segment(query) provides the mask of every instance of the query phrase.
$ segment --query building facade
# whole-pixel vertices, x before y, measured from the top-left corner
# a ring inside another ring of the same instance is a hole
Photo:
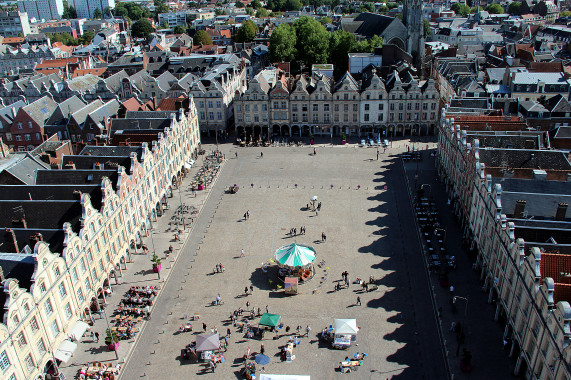
[[[68,3],[69,6],[73,6],[77,12],[78,18],[85,18],[92,19],[95,9],[99,9],[102,14],[107,7],[111,8],[111,9],[115,7],[115,0],[69,0]]]
[[[105,300],[104,289],[110,286],[110,279],[120,276],[132,249],[146,233],[151,222],[162,212],[162,204],[172,191],[172,187],[179,177],[184,165],[196,151],[200,140],[196,110],[192,105],[189,113],[173,116],[170,125],[151,146],[143,143],[140,154],[130,153],[131,168],[116,167],[116,183],[112,184],[110,179],[104,178],[100,184],[103,197],[99,210],[92,205],[89,194],[83,193],[78,201],[82,216],[78,230],[68,222],[58,228],[63,230],[62,252],[52,252],[39,235],[36,243],[20,252],[20,246],[14,238],[14,253],[0,253],[0,262],[8,269],[8,262],[23,261],[30,266],[30,278],[26,281],[8,277],[3,283],[2,301],[4,308],[0,313],[2,320],[0,327],[0,376],[4,379],[17,380],[43,378],[48,371],[57,371],[56,359],[61,360],[78,346],[67,337],[83,332],[81,321],[90,321],[92,310],[99,310],[99,303]],[[13,228],[8,231],[16,237],[18,228]],[[104,150],[103,155],[108,155],[106,147],[91,147]],[[44,207],[50,207],[49,201],[44,201]]]
[[[439,117],[439,98],[435,83],[432,79],[420,82],[408,74],[402,80],[396,71],[385,81],[373,73],[364,74],[362,81],[358,82],[348,72],[337,84],[323,75],[316,78],[300,77],[293,79],[283,80],[278,70],[265,70],[249,81],[247,89],[235,98],[235,124],[238,134],[256,138],[266,136],[287,136],[296,137],[312,135],[332,136],[365,136],[370,133],[386,136],[423,135],[434,133]],[[278,100],[272,97],[273,91],[276,87],[280,89],[282,98]],[[282,119],[282,105],[288,107],[288,111]]]
[[[7,37],[18,37],[20,34],[24,37],[31,33],[28,15],[27,13],[18,11],[11,11],[9,12],[0,12],[0,36]]]
[[[34,18],[38,21],[45,20],[47,21],[60,19],[64,11],[63,4],[63,0],[21,0],[17,2],[19,11],[21,12],[25,12],[28,14],[28,18]]]

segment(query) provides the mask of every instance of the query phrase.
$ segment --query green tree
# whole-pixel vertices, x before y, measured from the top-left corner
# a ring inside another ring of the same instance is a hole
[[[398,4],[397,3],[389,2],[391,3],[386,3],[387,8],[390,10],[398,7]]]
[[[293,24],[296,34],[296,47],[298,54],[297,60],[303,62],[306,67],[311,67],[312,64],[327,63],[330,33],[324,27],[316,20],[307,16],[303,16],[296,20]]]
[[[93,39],[94,37],[94,33],[90,31],[84,31],[83,35],[78,38],[78,43],[82,44],[83,45],[89,45]]]
[[[158,20],[158,15],[162,13],[168,13],[170,12],[170,8],[166,5],[165,0],[154,0],[154,5],[155,9],[154,12],[155,16],[155,20]]]
[[[131,30],[133,37],[138,38],[147,38],[150,34],[154,32],[154,30],[150,22],[145,18],[141,18],[133,24]]]
[[[343,73],[347,71],[348,65],[348,53],[354,48],[355,44],[355,36],[351,33],[340,29],[331,34],[329,44],[330,59],[329,62],[333,63],[338,74]]]
[[[450,9],[454,11],[455,13],[460,15],[462,16],[466,16],[470,13],[470,9],[467,5],[460,3],[454,3],[451,7]]]
[[[271,12],[264,8],[261,8],[257,10],[256,15],[257,18],[264,18],[269,16]]]
[[[291,25],[284,23],[277,26],[272,33],[270,39],[270,44],[269,48],[270,54],[270,58],[272,62],[289,62],[295,59],[296,53],[296,41],[297,41],[295,29]]]
[[[330,17],[324,16],[325,17],[321,17],[320,20],[319,20],[322,25],[330,24],[332,23],[332,19]]]
[[[254,0],[248,5],[252,8],[257,10],[263,7],[259,0]]]
[[[98,8],[96,8],[93,13],[93,19],[101,19],[102,17],[102,13],[100,9]]]
[[[105,7],[103,11],[103,15],[107,17],[107,16],[111,16],[111,9],[108,5],[107,7]]]
[[[389,8],[385,5],[381,5],[378,10],[379,13],[385,13],[389,11]]]
[[[190,9],[194,8],[198,8],[198,6],[197,2],[193,1],[190,1],[188,4],[188,8]]]
[[[174,28],[174,33],[177,34],[181,34],[186,33],[186,26],[178,25]]]
[[[428,39],[431,35],[431,29],[430,22],[426,19],[424,19],[423,22],[423,34],[425,39]]]
[[[258,32],[258,28],[255,23],[250,20],[248,20],[241,24],[243,25],[238,29],[236,36],[236,42],[251,42],[256,36]]]
[[[378,36],[379,35],[375,35],[368,39],[363,40],[356,42],[354,46],[350,52],[359,53],[370,53],[374,52],[374,49],[382,46],[384,42],[382,37]]]
[[[486,11],[487,11],[491,14],[500,14],[504,13],[504,9],[501,5],[497,4],[490,4],[490,5],[486,7]]]
[[[571,11],[562,11],[564,12],[560,12],[560,16],[563,17],[571,17]]]
[[[284,10],[287,11],[296,11],[300,9],[301,9],[302,5],[300,1],[298,0],[285,0],[284,6]]]
[[[212,39],[205,30],[200,30],[195,33],[195,34],[193,38],[193,44],[196,45],[202,45],[200,44],[206,45],[210,45],[214,44]]]
[[[252,8],[246,8],[245,11],[246,9],[246,14],[249,14],[247,15],[253,16],[255,14],[255,10]]]
[[[237,1],[235,4],[235,7],[238,8],[244,8],[245,6],[241,1]]]
[[[224,9],[217,8],[216,10],[215,8],[215,15],[218,16],[222,15],[226,15],[226,13]]]
[[[520,14],[521,6],[521,2],[514,1],[510,3],[508,7],[508,13],[509,13],[513,15],[518,15]]]
[[[375,11],[375,7],[373,3],[369,2],[367,2],[360,6],[359,9],[360,12],[370,12],[374,13]]]

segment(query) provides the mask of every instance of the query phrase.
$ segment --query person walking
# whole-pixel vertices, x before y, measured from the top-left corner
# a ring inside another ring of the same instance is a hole
[[[238,157],[238,153],[236,151],[235,153],[235,157],[237,158]]]
[[[265,348],[263,343],[262,342],[260,349],[260,354],[264,355],[265,352]]]
[[[207,327],[206,323],[203,322],[203,329],[205,333],[207,328]]]
[[[306,328],[306,335],[308,338],[311,330],[311,329],[309,325],[307,325]]]
[[[285,332],[288,333],[289,333],[290,329],[290,327],[288,324],[285,328]]]
[[[261,152],[261,156],[259,157],[263,158],[263,152]]]
[[[97,332],[94,333],[96,342],[97,344],[99,341],[99,333]]]
[[[250,211],[248,210],[247,210],[246,214],[248,221],[250,216]]]
[[[246,305],[247,309],[249,309],[250,303],[250,301],[247,301]]]
[[[227,339],[231,338],[231,329],[229,328],[227,328],[227,335],[225,339],[225,341],[227,337]]]
[[[314,146],[313,153],[315,156],[316,154],[316,149]]]
[[[267,304],[265,308],[266,309],[266,313],[269,313],[269,307]]]
[[[241,251],[240,257],[245,257],[245,252],[243,248]]]
[[[356,306],[357,305],[361,306],[361,300],[359,296],[357,298]]]
[[[250,285],[250,294],[253,294],[253,289],[254,289],[253,285]]]
[[[249,295],[248,294],[248,288],[246,285],[244,292],[245,296]]]
[[[95,342],[96,340],[95,336],[95,332],[93,330],[91,333],[91,338],[92,342]]]
[[[321,235],[321,240],[322,242],[325,241],[325,235],[323,231]]]

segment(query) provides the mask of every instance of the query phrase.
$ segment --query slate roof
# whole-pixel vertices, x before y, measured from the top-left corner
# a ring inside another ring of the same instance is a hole
[[[80,155],[105,156],[107,157],[112,156],[129,156],[133,152],[137,154],[137,158],[140,160],[142,153],[142,147],[117,146],[87,146],[81,151]]]
[[[571,113],[571,105],[567,99],[560,94],[558,94],[546,100],[546,106],[551,112],[556,113]]]
[[[127,111],[125,118],[128,119],[138,119],[142,118],[147,119],[169,119],[169,126],[170,124],[170,118],[173,113],[177,117],[177,112],[171,111]]]
[[[516,203],[519,200],[526,200],[527,202],[525,208],[528,218],[531,217],[545,219],[554,219],[559,202],[571,203],[571,195],[555,194],[545,193],[547,194],[535,193],[502,191],[502,212],[509,216],[513,216]],[[571,215],[571,213],[568,209],[567,215]]]
[[[0,265],[6,278],[13,278],[18,280],[20,287],[29,290],[31,286],[31,279],[35,269],[35,261],[33,255],[20,253],[21,254],[9,253],[0,253]],[[5,312],[2,309],[2,314]]]
[[[506,149],[496,149],[486,148],[479,150],[480,162],[484,163],[487,167],[502,167],[517,168],[540,169],[546,170],[550,169],[559,170],[571,170],[571,165],[563,152],[558,151],[536,150]]]
[[[0,200],[0,207],[3,211],[0,215],[0,226],[12,226],[12,221],[21,218],[24,214],[28,228],[61,229],[66,222],[71,223],[72,227],[75,232],[79,232],[80,226],[80,219],[82,215],[82,207],[79,201],[40,201],[18,200]]]
[[[529,112],[549,112],[549,110],[539,103],[535,101],[520,101],[520,106],[524,109]]]
[[[67,122],[73,112],[83,107],[85,104],[80,98],[75,95],[69,98],[58,104],[56,109],[46,123],[48,125],[54,125],[58,124],[62,122]]]
[[[9,158],[0,160],[0,172],[5,171],[9,173],[24,184],[33,184],[35,179],[35,174],[36,170],[46,169],[48,167],[40,161],[35,159],[27,153],[25,154],[15,154]]]
[[[164,91],[168,91],[170,89],[171,85],[172,82],[176,83],[177,82],[177,78],[172,74],[168,71],[166,71],[156,78],[157,83],[160,89]]]
[[[374,35],[380,35],[388,28],[391,23],[395,22],[396,19],[392,17],[366,12],[364,12],[354,19],[355,22],[362,21],[362,24],[357,28],[356,33],[364,36],[371,37]]]
[[[0,109],[0,122],[2,125],[0,125],[0,130],[3,124],[5,126],[9,129],[17,112],[21,107],[23,107],[27,104],[24,100],[20,100],[11,104]]]
[[[162,131],[166,128],[170,126],[170,119],[160,118],[138,118],[134,119],[113,119],[111,123],[110,130],[111,135],[112,135],[119,131],[124,130],[158,130]]]
[[[102,105],[91,112],[87,115],[94,121],[100,124],[106,119],[117,115],[118,111],[120,107],[120,102],[116,99],[112,99]]]
[[[123,69],[115,74],[105,79],[104,81],[107,87],[112,93],[116,93],[120,90],[121,86],[121,81],[125,78],[129,78],[129,76]]]
[[[514,193],[527,193],[550,194],[561,194],[571,196],[571,187],[568,183],[561,181],[545,181],[529,179],[509,178],[492,178],[492,183],[494,184],[498,183],[502,185],[502,190]]]
[[[85,122],[88,115],[92,112],[100,107],[104,104],[100,99],[97,99],[79,109],[72,113],[71,118],[73,118],[77,124],[77,125],[82,126]]]
[[[66,81],[67,85],[72,91],[76,91],[84,93],[87,92],[95,92],[98,82],[101,78],[92,74],[86,74],[86,75],[74,78]]]
[[[57,107],[58,104],[51,98],[47,96],[45,96],[22,108],[29,116],[41,126],[43,126],[46,120],[49,119],[52,114]]]
[[[521,135],[503,134],[479,132],[473,133],[468,132],[466,139],[473,147],[475,139],[479,139],[479,147],[505,148],[526,149],[538,149],[542,148],[539,142],[541,135]]]
[[[95,169],[95,164],[100,164],[103,170],[116,170],[118,166],[122,166],[129,172],[131,168],[131,160],[129,156],[101,156],[79,155],[67,155],[62,157],[62,166],[71,163],[75,164],[76,169],[84,170]]]
[[[513,84],[536,84],[540,81],[549,84],[554,84],[569,83],[562,73],[543,73],[533,72],[535,73],[527,72],[516,72],[512,80]]]
[[[64,241],[65,237],[63,229],[52,229],[30,228],[25,229],[21,228],[11,228],[16,238],[18,246],[21,252],[27,244],[33,251],[33,244],[30,243],[30,238],[38,233],[42,235],[42,240],[48,244],[51,251],[61,253],[64,247]],[[9,248],[12,244],[11,240],[7,245],[6,234],[0,234],[0,252],[10,253],[14,250]]]
[[[36,184],[41,185],[54,185],[58,184],[77,185],[87,185],[91,184],[100,185],[103,177],[109,178],[114,188],[115,188],[117,182],[118,176],[117,170],[96,170],[92,169],[90,170],[39,170],[36,174]]]

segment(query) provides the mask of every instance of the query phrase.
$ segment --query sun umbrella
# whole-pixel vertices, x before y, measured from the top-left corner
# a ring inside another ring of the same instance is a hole
[[[260,354],[257,354],[255,358],[255,362],[260,365],[265,365],[269,363],[270,362],[270,358],[268,356]]]
[[[318,197],[317,196],[313,196],[311,199],[311,201],[317,201]]]
[[[285,265],[292,267],[296,267],[303,266],[307,265],[311,263],[315,260],[316,254],[315,250],[311,247],[301,244],[293,243],[288,245],[283,246],[277,249],[275,255],[277,260],[280,264]]]

